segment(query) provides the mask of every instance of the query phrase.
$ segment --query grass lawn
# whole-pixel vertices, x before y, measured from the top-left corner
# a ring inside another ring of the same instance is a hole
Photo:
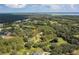
[[[79,49],[74,51],[73,52],[74,55],[79,55]]]
[[[58,37],[58,40],[57,45],[60,46],[62,44],[68,44],[68,42],[64,40],[62,39],[64,38]]]
[[[74,37],[79,38],[79,35],[73,35]]]

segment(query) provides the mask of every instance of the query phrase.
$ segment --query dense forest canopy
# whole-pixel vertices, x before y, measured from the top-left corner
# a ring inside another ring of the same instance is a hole
[[[37,14],[27,15],[21,15],[5,14],[0,14],[0,52],[1,56],[3,54],[15,55],[13,54],[18,55],[16,54],[23,55],[44,55],[42,54],[47,55],[64,55],[62,54],[70,55],[79,54],[79,16],[77,15],[52,15],[54,16],[50,15],[41,15]]]

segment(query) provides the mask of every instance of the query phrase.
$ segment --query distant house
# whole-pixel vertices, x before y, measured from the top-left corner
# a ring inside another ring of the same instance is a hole
[[[4,39],[10,39],[14,38],[14,35],[13,37],[11,32],[4,32],[3,35],[0,36]]]
[[[31,19],[24,19],[26,20],[22,20],[25,22]]]
[[[3,28],[0,28],[0,32],[1,32]]]
[[[3,24],[0,24],[0,27],[3,27]]]
[[[32,55],[50,55],[50,53],[48,52],[34,52],[36,53],[32,53]]]
[[[21,21],[22,20],[18,20],[17,22],[16,20],[16,23],[20,23]]]
[[[43,55],[50,55],[50,53],[48,52],[43,52],[42,56]]]
[[[4,35],[9,36],[11,36],[12,33],[7,31],[8,32],[4,32]]]

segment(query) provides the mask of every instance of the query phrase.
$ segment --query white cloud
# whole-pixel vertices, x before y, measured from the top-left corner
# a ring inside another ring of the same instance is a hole
[[[77,10],[77,6],[75,4],[71,4],[70,7],[72,10]]]
[[[61,8],[61,6],[57,5],[51,5],[51,9],[56,10],[62,9]]]
[[[72,4],[69,6],[73,9],[75,9],[74,4]]]
[[[58,11],[62,9],[60,5],[56,4],[49,4],[51,5],[46,5],[50,10],[54,11]]]
[[[6,4],[4,5],[10,8],[23,8],[27,5],[25,4]]]

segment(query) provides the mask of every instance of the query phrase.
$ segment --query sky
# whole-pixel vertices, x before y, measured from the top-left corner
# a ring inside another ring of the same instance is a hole
[[[0,4],[0,13],[12,13],[25,12],[79,12],[79,4]]]

